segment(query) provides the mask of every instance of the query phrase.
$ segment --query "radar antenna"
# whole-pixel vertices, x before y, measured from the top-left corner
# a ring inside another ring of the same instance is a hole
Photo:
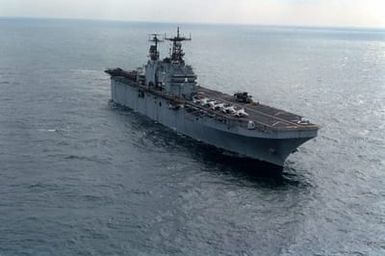
[[[160,56],[158,49],[158,44],[159,42],[163,42],[165,40],[159,39],[160,34],[153,33],[155,34],[149,34],[149,42],[153,42],[154,44],[150,46],[149,52],[149,56],[151,60],[155,60],[154,61],[159,59],[159,54]]]
[[[184,55],[184,53],[182,49],[182,41],[191,41],[191,34],[189,38],[180,35],[179,27],[177,27],[177,35],[173,37],[165,37],[165,40],[171,41],[172,43],[172,49],[170,55],[171,61],[179,63],[184,63],[183,57]]]

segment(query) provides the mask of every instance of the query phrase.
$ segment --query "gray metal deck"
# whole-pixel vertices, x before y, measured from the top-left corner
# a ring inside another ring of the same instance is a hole
[[[239,118],[237,119],[251,120],[261,125],[268,127],[272,129],[286,129],[305,130],[309,130],[318,129],[318,126],[309,122],[303,120],[301,116],[282,110],[258,103],[259,102],[249,103],[243,103],[235,101],[234,97],[230,95],[203,87],[197,85],[197,92],[202,96],[222,102],[231,104],[240,108],[244,108],[249,115],[248,117]]]
[[[216,111],[203,107],[199,104],[196,104],[191,101],[187,101],[184,99],[174,97],[170,97],[167,93],[159,88],[154,88],[147,86],[141,85],[132,78],[124,74],[120,73],[118,75],[110,74],[116,79],[120,81],[153,93],[159,96],[166,98],[179,104],[183,104],[193,106],[205,112],[213,114],[220,117],[235,121],[246,126],[249,120],[254,122],[259,127],[264,127],[264,129],[273,130],[286,130],[305,131],[318,130],[319,126],[303,120],[301,116],[279,109],[262,104],[258,102],[246,103],[237,102],[232,95],[227,94],[200,86],[196,86],[196,93],[203,97],[216,100],[219,102],[231,104],[239,109],[243,108],[250,115],[246,117],[236,117],[230,114],[225,114],[220,111]]]

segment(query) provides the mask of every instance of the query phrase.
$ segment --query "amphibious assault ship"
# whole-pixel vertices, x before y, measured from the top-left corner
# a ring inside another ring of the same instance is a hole
[[[181,35],[178,27],[176,36],[160,38],[159,34],[151,34],[149,39],[152,43],[149,50],[149,59],[145,65],[134,70],[127,71],[119,68],[105,70],[111,77],[111,96],[114,103],[130,108],[178,132],[197,140],[235,154],[240,157],[255,159],[282,167],[287,157],[305,142],[317,136],[318,126],[297,115],[253,101],[252,96],[245,92],[239,92],[231,95],[204,87],[197,84],[197,76],[190,65],[185,64],[182,42],[191,40],[191,36],[187,37]],[[172,45],[169,56],[161,60],[157,44],[165,40],[170,41]]]

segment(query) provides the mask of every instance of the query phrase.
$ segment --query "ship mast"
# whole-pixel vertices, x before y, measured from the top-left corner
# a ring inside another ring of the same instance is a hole
[[[149,37],[149,41],[154,43],[154,44],[150,46],[149,52],[149,56],[151,60],[155,61],[158,60],[160,55],[158,49],[158,44],[159,42],[163,42],[164,41],[158,38],[159,34],[150,34]]]
[[[180,36],[179,27],[177,29],[177,35],[173,37],[167,38],[169,37],[165,37],[165,40],[171,41],[172,43],[172,47],[171,51],[170,56],[171,61],[177,63],[184,63],[183,57],[184,55],[184,53],[182,49],[182,41],[190,41],[191,39],[191,34],[189,38],[182,36]]]

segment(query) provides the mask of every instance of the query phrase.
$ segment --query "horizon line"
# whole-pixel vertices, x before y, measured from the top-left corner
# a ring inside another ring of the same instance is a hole
[[[213,21],[209,22],[189,21],[179,21],[181,22],[174,21],[160,20],[156,21],[144,20],[131,20],[113,19],[105,18],[107,19],[87,18],[63,17],[54,17],[46,16],[42,17],[34,16],[0,16],[0,19],[25,19],[48,20],[61,20],[84,21],[107,22],[138,23],[144,23],[167,24],[176,24],[199,25],[226,26],[247,26],[270,27],[292,28],[315,29],[332,29],[339,30],[337,29],[359,30],[372,30],[385,31],[385,27],[380,27],[372,26],[374,27],[364,26],[343,26],[321,25],[307,25],[293,24],[289,25],[283,24],[272,24],[250,23],[235,23],[217,22]]]

